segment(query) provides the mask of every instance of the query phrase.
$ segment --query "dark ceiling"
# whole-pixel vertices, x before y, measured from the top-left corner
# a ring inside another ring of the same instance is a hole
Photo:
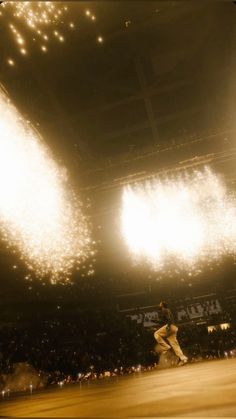
[[[69,12],[80,29],[68,35],[65,45],[52,47],[47,56],[35,51],[27,59],[19,58],[17,67],[9,68],[4,59],[9,50],[13,48],[6,27],[1,28],[2,47],[1,81],[8,90],[14,102],[33,123],[38,124],[46,142],[66,165],[74,167],[89,187],[93,182],[93,177],[86,174],[91,170],[103,169],[113,163],[120,164],[127,160],[181,141],[190,141],[197,136],[202,136],[206,133],[234,128],[233,99],[235,95],[234,66],[236,6],[232,2],[160,1],[96,1],[92,2],[68,2]],[[89,25],[83,17],[85,9],[91,9],[97,18],[96,25]],[[96,42],[96,36],[101,33],[105,40],[101,45]],[[126,172],[122,167],[118,175],[125,176]]]

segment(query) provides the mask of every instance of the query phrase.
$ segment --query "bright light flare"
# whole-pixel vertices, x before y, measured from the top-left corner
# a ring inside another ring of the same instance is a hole
[[[213,173],[207,166],[203,171],[195,171],[191,173],[185,173],[175,179],[170,178],[153,180],[142,185],[128,186],[124,188],[121,221],[122,235],[135,262],[146,261],[150,263],[155,270],[162,270],[170,262],[176,262],[179,266],[187,268],[193,267],[200,262],[207,262],[218,260],[224,255],[236,255],[236,198],[229,193],[219,176]]]
[[[59,280],[68,280],[74,268],[79,266],[88,256],[92,255],[88,224],[86,217],[82,213],[82,205],[70,188],[65,170],[57,165],[46,146],[42,142],[39,136],[21,116],[17,110],[9,101],[6,95],[0,91],[0,231],[4,240],[9,248],[15,248],[19,250],[22,260],[26,263],[28,268],[40,278],[49,276],[52,282]]]

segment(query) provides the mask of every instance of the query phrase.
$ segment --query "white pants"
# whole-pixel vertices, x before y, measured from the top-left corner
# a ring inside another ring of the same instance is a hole
[[[159,329],[154,333],[154,337],[158,343],[156,349],[159,354],[168,350],[172,348],[177,357],[179,357],[182,361],[186,358],[182,351],[178,342],[177,337],[178,327],[174,325],[170,325],[170,329],[168,333],[166,329],[167,324]]]

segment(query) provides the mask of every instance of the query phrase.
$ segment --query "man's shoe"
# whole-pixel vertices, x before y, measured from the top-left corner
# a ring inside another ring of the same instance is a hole
[[[188,359],[186,356],[182,359],[180,359],[177,365],[179,366],[183,366],[187,364],[188,360]]]

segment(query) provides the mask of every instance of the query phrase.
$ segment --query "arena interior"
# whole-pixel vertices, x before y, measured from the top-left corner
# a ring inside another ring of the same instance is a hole
[[[162,417],[236,417],[236,399],[236,159],[236,5],[234,1],[210,2],[169,0],[13,2],[0,1],[0,307],[0,417],[154,418]],[[154,334],[164,324],[160,301],[167,302],[178,329],[177,338],[186,359],[183,366],[172,348],[165,353],[159,350]]]

